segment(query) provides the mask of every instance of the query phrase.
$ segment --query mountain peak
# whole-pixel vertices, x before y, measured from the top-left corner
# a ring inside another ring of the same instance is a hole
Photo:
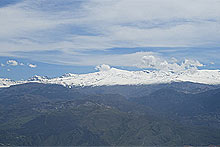
[[[72,77],[77,76],[75,75],[77,74],[67,73],[63,75],[59,78]]]
[[[50,79],[46,76],[40,76],[36,75],[31,78],[27,80],[30,81],[41,81],[39,82],[44,81]]]

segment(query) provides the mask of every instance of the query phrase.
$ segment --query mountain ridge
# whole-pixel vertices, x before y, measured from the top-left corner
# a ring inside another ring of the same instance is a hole
[[[78,146],[82,145],[87,146],[101,146],[105,145],[120,146],[126,146],[130,145],[141,146],[145,145],[170,146],[181,146],[186,145],[201,146],[218,145],[220,136],[219,131],[220,110],[219,106],[220,102],[219,99],[220,89],[211,90],[204,93],[192,94],[187,94],[179,92],[172,88],[166,88],[162,87],[142,97],[130,99],[121,95],[113,93],[105,94],[93,94],[89,92],[82,93],[84,87],[78,87],[68,88],[61,85],[53,84],[27,83],[0,89],[0,107],[1,111],[0,120],[0,145],[21,146],[40,146],[45,145],[50,146],[54,145]],[[103,88],[101,87],[93,87],[96,88]],[[131,92],[131,89],[126,90]]]
[[[167,71],[157,70],[159,71],[154,70],[132,71],[123,70],[115,68],[111,68],[107,70],[101,70],[97,72],[85,74],[75,74],[69,73],[62,76],[53,78],[49,78],[45,76],[38,76],[36,75],[28,80],[20,81],[15,81],[8,79],[4,79],[0,78],[0,87],[9,87],[12,85],[35,82],[47,84],[57,84],[65,86],[70,88],[73,86],[101,86],[108,85],[106,86],[117,85],[144,85],[157,84],[177,82],[189,82],[205,84],[216,85],[220,84],[220,70],[188,70],[180,72]]]

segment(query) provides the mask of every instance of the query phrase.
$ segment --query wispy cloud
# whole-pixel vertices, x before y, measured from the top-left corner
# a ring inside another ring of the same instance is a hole
[[[33,55],[40,61],[53,63],[56,58],[56,63],[66,63],[76,65],[86,65],[90,62],[92,64],[109,62],[110,60],[115,59],[111,64],[119,63],[119,67],[123,62],[117,55],[105,55],[105,57],[93,54],[85,53],[86,51],[107,50],[111,48],[125,48],[153,46],[160,47],[168,46],[171,47],[186,47],[211,46],[213,47],[220,46],[220,8],[219,10],[220,1],[216,0],[193,0],[186,0],[182,1],[170,0],[105,0],[99,0],[85,1],[79,0],[75,1],[69,0],[62,1],[58,0],[28,0],[5,6],[0,8],[0,47],[0,55],[11,55],[18,56],[18,52],[48,51],[52,51],[56,50],[60,52],[59,54]],[[131,55],[123,54],[122,59]],[[22,54],[19,54],[20,57],[28,57]],[[128,65],[125,62],[123,65]]]

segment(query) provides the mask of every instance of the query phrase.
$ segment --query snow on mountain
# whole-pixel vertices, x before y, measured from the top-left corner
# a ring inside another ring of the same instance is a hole
[[[29,82],[34,81],[35,82],[36,81],[40,82],[44,82],[48,80],[49,78],[45,76],[40,76],[36,75],[34,76],[28,80]]]
[[[220,70],[197,70],[196,72],[191,74],[189,73],[179,75],[176,79],[176,80],[183,81],[188,81],[196,83],[200,83],[213,85],[220,84]]]
[[[105,70],[100,70],[99,72],[84,74],[66,74],[60,77],[50,79],[46,77],[35,76],[27,81],[17,82],[7,79],[0,79],[0,87],[7,87],[21,83],[25,83],[34,82],[49,84],[58,84],[63,85],[67,87],[76,86],[93,86],[114,85],[134,85],[155,84],[159,83],[182,82],[186,82],[186,81],[190,82],[208,84],[220,84],[220,70],[195,70],[193,71],[189,70],[181,72],[164,71],[160,70],[158,71],[154,70],[152,71],[148,70],[140,71],[132,71],[122,70],[114,68],[105,68]]]
[[[3,87],[9,87],[13,85],[16,85],[25,83],[25,81],[14,81],[10,79],[6,79],[0,78],[0,88]]]
[[[47,81],[48,83],[59,84],[66,86],[93,86],[114,85],[134,85],[153,84],[160,83],[181,82],[186,81],[198,83],[209,84],[220,84],[220,71],[218,70],[198,70],[193,72],[187,71],[179,73],[160,71],[131,71],[121,70],[114,68],[110,68],[112,69],[97,72],[93,73],[85,74],[76,75],[78,74],[73,74],[69,76],[65,76],[57,78],[54,78]]]

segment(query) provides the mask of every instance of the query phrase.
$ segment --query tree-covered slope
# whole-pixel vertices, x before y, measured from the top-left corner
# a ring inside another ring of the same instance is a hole
[[[78,146],[80,145],[85,146],[121,145],[125,146],[130,145],[140,146],[147,145],[173,146],[182,145],[215,145],[220,144],[220,138],[219,129],[200,125],[186,125],[178,121],[174,121],[176,116],[174,115],[167,115],[167,117],[161,117],[159,109],[153,108],[158,104],[155,102],[148,106],[146,101],[147,95],[142,103],[139,98],[134,102],[118,94],[82,94],[76,89],[69,89],[58,85],[38,84],[29,84],[19,85],[0,90],[0,145],[37,146],[43,145]],[[161,89],[161,90],[151,94],[151,97],[161,102],[161,111],[165,111],[166,106],[180,103],[184,104],[185,99],[190,99],[185,97],[189,94],[178,93],[167,89]],[[167,112],[172,110],[177,111],[176,106],[170,106]],[[217,100],[218,94],[210,91]],[[204,103],[203,96],[200,103]],[[205,97],[206,94],[199,93]],[[171,100],[166,100],[168,96]]]

